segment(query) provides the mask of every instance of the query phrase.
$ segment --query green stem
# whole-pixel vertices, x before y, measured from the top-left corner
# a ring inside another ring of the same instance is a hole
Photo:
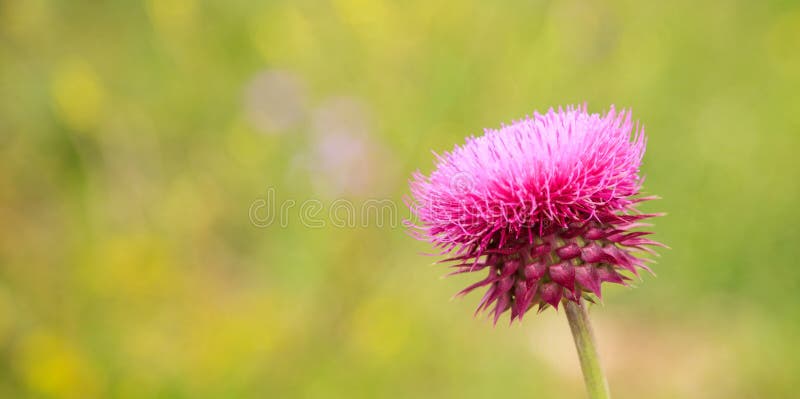
[[[593,334],[586,309],[582,303],[576,303],[572,301],[565,301],[565,309],[579,357],[582,370],[587,391],[590,399],[609,399],[610,396],[607,383],[602,369],[600,363]]]

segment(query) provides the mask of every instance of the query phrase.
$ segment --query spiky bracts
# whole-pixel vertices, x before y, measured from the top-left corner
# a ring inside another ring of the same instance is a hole
[[[457,295],[464,295],[480,287],[489,287],[475,312],[490,310],[496,323],[502,313],[511,310],[511,321],[523,316],[527,310],[535,306],[541,311],[549,305],[557,309],[561,300],[579,301],[582,297],[594,302],[592,295],[601,298],[601,283],[612,283],[626,285],[631,275],[638,275],[638,269],[650,270],[644,263],[649,259],[633,256],[634,252],[652,252],[647,246],[660,244],[644,237],[650,233],[630,230],[643,224],[634,221],[656,215],[650,214],[631,215],[608,215],[589,222],[572,222],[568,228],[553,227],[536,235],[532,241],[516,239],[499,246],[499,241],[482,250],[450,258],[445,261],[458,261],[453,267],[457,269],[450,275],[489,269],[485,278],[461,291]]]
[[[635,256],[635,252],[652,252],[647,246],[661,245],[644,237],[650,233],[633,230],[644,225],[640,220],[657,215],[638,213],[635,204],[653,197],[638,197],[642,181],[638,173],[645,146],[644,133],[637,127],[632,137],[633,124],[629,113],[611,110],[604,115],[588,114],[584,106],[548,111],[546,115],[537,114],[497,130],[486,130],[484,136],[468,139],[466,144],[440,156],[436,168],[429,177],[416,172],[411,183],[413,199],[409,204],[418,221],[409,224],[417,237],[430,242],[444,253],[455,253],[449,261],[457,261],[455,274],[488,269],[488,276],[459,293],[465,294],[479,287],[489,287],[478,307],[478,312],[490,308],[496,322],[501,314],[510,310],[512,322],[532,307],[558,306],[561,300],[579,301],[590,295],[601,296],[601,284],[605,282],[623,284],[644,265],[646,259]]]

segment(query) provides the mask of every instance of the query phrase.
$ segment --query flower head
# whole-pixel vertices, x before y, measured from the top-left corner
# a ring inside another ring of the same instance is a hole
[[[643,129],[632,122],[630,112],[617,112],[613,107],[603,115],[588,113],[585,105],[534,115],[495,130],[486,128],[484,136],[468,138],[465,144],[437,157],[436,169],[428,176],[416,171],[410,184],[413,198],[409,205],[417,221],[408,224],[417,238],[428,241],[445,253],[453,255],[446,261],[456,261],[454,274],[488,270],[488,276],[458,293],[464,294],[481,287],[488,288],[476,312],[491,308],[495,323],[503,312],[510,311],[512,321],[537,304],[540,311],[549,305],[557,308],[561,300],[579,301],[601,296],[601,284],[605,282],[624,284],[639,268],[648,270],[644,263],[648,259],[635,256],[636,252],[653,252],[648,246],[661,245],[644,237],[651,233],[633,230],[646,225],[641,220],[658,215],[640,213],[635,208],[636,203],[653,198],[638,196],[643,180],[638,171],[646,147]]]

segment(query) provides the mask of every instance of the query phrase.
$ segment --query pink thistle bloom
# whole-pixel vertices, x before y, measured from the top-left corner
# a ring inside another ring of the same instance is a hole
[[[656,198],[639,196],[643,180],[638,172],[645,149],[644,129],[632,122],[630,112],[617,112],[613,107],[604,115],[588,113],[585,105],[538,114],[497,129],[486,129],[484,136],[468,138],[465,144],[437,157],[436,169],[428,176],[416,171],[410,184],[413,199],[407,202],[417,220],[406,222],[415,237],[429,242],[451,257],[445,261],[456,261],[454,274],[483,271],[487,276],[457,294],[463,295],[481,287],[488,288],[475,313],[490,309],[496,323],[502,313],[511,311],[511,322],[536,305],[541,310],[549,306],[556,308],[562,300],[577,301],[601,296],[601,283],[624,284],[641,269],[649,270],[644,263],[648,260],[634,255],[641,252],[653,252],[648,246],[664,246],[647,238],[649,232],[635,231],[637,227],[648,226],[640,220],[660,215],[639,213],[634,206],[640,202]]]

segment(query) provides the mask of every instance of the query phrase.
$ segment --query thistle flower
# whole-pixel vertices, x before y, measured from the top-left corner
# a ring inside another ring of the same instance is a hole
[[[631,120],[630,111],[617,112],[613,106],[603,115],[588,113],[584,105],[534,115],[495,130],[486,128],[484,136],[468,138],[465,144],[437,157],[436,169],[428,176],[416,171],[410,183],[413,199],[407,202],[417,220],[407,223],[416,237],[429,242],[451,257],[445,261],[455,261],[453,274],[483,271],[487,276],[456,294],[463,295],[479,288],[487,287],[475,313],[489,309],[496,323],[502,313],[510,311],[510,320],[519,319],[535,305],[541,310],[549,306],[557,308],[562,300],[580,303],[581,299],[593,300],[602,296],[602,283],[626,284],[640,269],[649,270],[645,264],[648,259],[635,255],[642,252],[654,253],[650,247],[662,245],[645,237],[651,233],[635,230],[646,225],[642,220],[659,215],[642,213],[636,210],[637,203],[654,198],[639,196],[643,180],[638,170],[645,150],[644,129]]]

